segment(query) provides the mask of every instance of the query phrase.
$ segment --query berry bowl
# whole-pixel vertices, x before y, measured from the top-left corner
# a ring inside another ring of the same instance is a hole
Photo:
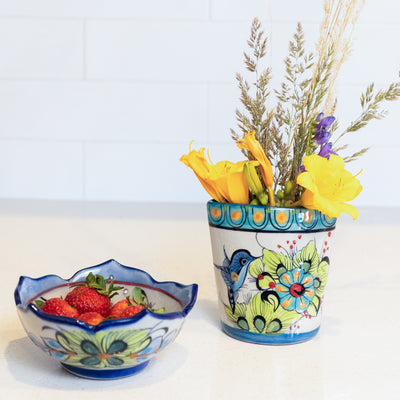
[[[66,370],[81,377],[96,379],[111,379],[120,378],[134,374],[144,369],[152,358],[176,338],[187,315],[193,307],[197,296],[197,284],[185,285],[175,282],[157,282],[149,274],[142,270],[121,265],[116,260],[110,260],[102,264],[80,270],[67,280],[55,275],[48,275],[35,279],[21,276],[14,294],[18,314],[21,322],[29,338],[48,355],[57,359]],[[89,274],[104,277],[117,289],[112,299],[113,303],[123,300],[139,290],[140,296],[146,300],[146,308],[142,307],[135,315],[121,318],[106,318],[96,325],[77,318],[50,314],[40,309],[40,302],[55,298],[65,298],[72,288],[80,284],[83,285]]]

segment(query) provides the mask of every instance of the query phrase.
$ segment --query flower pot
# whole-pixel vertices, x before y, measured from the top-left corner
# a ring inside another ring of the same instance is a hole
[[[223,203],[209,201],[207,205],[214,267],[219,303],[222,328],[227,334],[237,339],[249,342],[267,344],[290,344],[302,342],[310,339],[316,335],[320,327],[324,290],[327,280],[329,264],[329,253],[336,219],[328,217],[317,211],[301,208],[269,207],[250,205]]]

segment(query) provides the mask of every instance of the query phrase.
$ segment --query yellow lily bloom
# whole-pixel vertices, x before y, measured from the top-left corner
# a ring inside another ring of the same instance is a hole
[[[205,158],[204,153],[205,149],[201,147],[200,151],[192,150],[187,154],[184,155],[179,159],[192,169],[202,185],[211,197],[218,202],[226,202],[233,203],[248,204],[249,200],[249,187],[244,172],[244,165],[246,161],[242,161],[237,163],[233,163],[228,161],[221,161],[214,165]]]
[[[228,161],[221,161],[216,164],[211,171],[209,178],[209,182],[216,187],[226,200],[230,203],[248,204],[249,200],[249,188],[247,180],[244,173],[244,166],[247,161],[242,161],[237,163],[233,163]]]
[[[360,182],[349,172],[344,169],[344,161],[341,157],[332,154],[329,159],[314,154],[303,158],[303,165],[307,171],[298,175],[297,179],[297,183],[306,189],[301,198],[300,201],[303,206],[310,209],[318,210],[332,218],[337,218],[343,212],[350,214],[356,220],[359,214],[357,208],[352,205],[345,203],[356,198],[362,189]]]
[[[275,201],[272,186],[273,188],[273,173],[272,166],[260,144],[255,137],[255,131],[250,131],[246,133],[244,138],[238,140],[237,144],[240,149],[245,149],[249,151],[260,164],[261,174],[268,191],[269,198],[271,207],[275,205]]]
[[[204,155],[205,148],[201,148],[199,151],[190,149],[192,148],[190,146],[189,150],[190,150],[188,154],[183,155],[180,159],[185,165],[191,168],[194,172],[196,176],[204,188],[212,198],[219,202],[224,202],[224,198],[210,183],[207,179],[209,175],[212,168],[212,164],[207,161]]]
[[[238,140],[237,144],[240,149],[245,149],[251,152],[255,159],[260,162],[261,173],[264,181],[267,187],[273,187],[273,175],[272,166],[270,162],[266,156],[259,142],[256,140],[254,131],[250,131],[246,133],[244,138]]]

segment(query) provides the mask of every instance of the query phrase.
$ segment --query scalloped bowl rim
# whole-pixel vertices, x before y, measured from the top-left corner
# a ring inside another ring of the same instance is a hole
[[[150,274],[143,270],[137,268],[125,266],[113,259],[111,259],[103,263],[90,267],[83,268],[79,270],[69,279],[64,279],[57,275],[53,274],[46,275],[36,278],[31,278],[27,276],[20,276],[18,284],[14,292],[14,297],[16,306],[24,311],[30,311],[39,318],[51,322],[60,323],[81,328],[88,331],[95,332],[112,327],[119,327],[122,325],[129,325],[143,319],[148,315],[160,320],[183,318],[191,311],[196,301],[198,289],[198,284],[194,284],[184,285],[174,281],[156,281]],[[47,292],[55,288],[77,282],[81,282],[83,274],[106,267],[107,266],[127,273],[131,272],[139,275],[141,279],[149,282],[151,284],[145,284],[124,280],[128,283],[137,283],[141,286],[156,290],[172,298],[182,305],[182,311],[178,311],[161,313],[156,313],[148,309],[143,310],[134,316],[127,318],[112,319],[103,321],[97,325],[92,325],[84,321],[73,318],[54,315],[45,313],[31,301],[42,293]],[[61,285],[51,286],[38,292],[32,296],[29,296],[29,301],[27,304],[23,302],[21,292],[25,288],[25,284],[38,285],[41,283],[54,279],[59,281]],[[172,286],[179,290],[189,289],[190,298],[186,305],[172,294],[161,288],[164,286]]]

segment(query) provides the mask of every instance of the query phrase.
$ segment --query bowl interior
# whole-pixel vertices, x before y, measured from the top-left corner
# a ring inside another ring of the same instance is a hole
[[[128,296],[133,299],[133,289],[136,287],[140,287],[146,296],[148,301],[149,307],[153,309],[165,308],[165,313],[183,312],[184,304],[179,300],[171,294],[161,289],[138,283],[114,280],[114,286],[123,286],[123,289],[119,290],[115,296],[113,296],[111,300],[112,304],[124,299]],[[39,293],[29,300],[28,303],[34,303],[36,299],[44,301],[51,298],[58,297],[64,298],[71,289],[78,283],[84,283],[84,281],[81,282],[67,283]]]
[[[123,286],[123,289],[119,290],[118,294],[112,298],[113,305],[118,301],[132,295],[133,287],[140,287],[145,293],[149,304],[152,309],[166,308],[164,313],[157,313],[159,318],[164,318],[185,317],[192,308],[196,300],[197,294],[197,284],[185,285],[172,281],[159,282],[155,280],[145,271],[135,268],[124,266],[114,260],[110,260],[102,264],[80,270],[73,275],[70,279],[66,280],[56,275],[47,275],[36,279],[22,276],[14,293],[15,301],[18,308],[23,309],[29,308],[36,313],[38,309],[33,302],[38,299],[48,299],[52,297],[65,297],[73,285],[84,282],[89,273],[96,275],[102,275],[105,279],[112,278],[115,286]]]

